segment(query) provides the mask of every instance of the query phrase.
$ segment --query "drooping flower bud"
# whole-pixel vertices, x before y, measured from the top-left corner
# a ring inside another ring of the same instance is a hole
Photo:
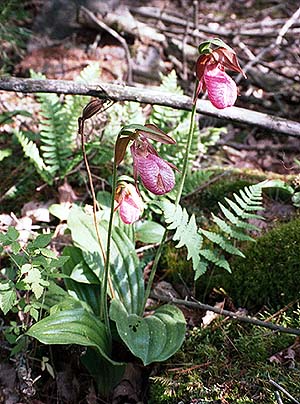
[[[115,199],[119,205],[114,209],[119,209],[120,219],[126,224],[131,224],[138,220],[143,213],[144,207],[142,200],[135,187],[132,184],[122,183],[117,186],[115,195]]]
[[[174,167],[159,156],[154,148],[148,143],[147,139],[142,139],[144,140],[135,141],[131,147],[131,151],[134,162],[134,170],[135,178],[140,177],[143,184],[149,191],[157,195],[162,195],[171,191],[175,184],[175,176],[172,168]]]

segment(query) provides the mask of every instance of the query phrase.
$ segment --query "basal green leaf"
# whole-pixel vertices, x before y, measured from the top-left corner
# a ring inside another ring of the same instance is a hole
[[[75,344],[87,347],[93,347],[98,350],[99,354],[112,363],[117,365],[117,363],[110,358],[111,348],[104,324],[95,316],[82,308],[75,308],[70,310],[60,311],[45,318],[35,324],[28,330],[27,335],[35,338],[45,344]]]
[[[96,352],[93,348],[88,348],[85,354],[81,358],[82,362],[89,372],[93,377],[97,385],[98,390],[101,394],[106,395],[119,383],[124,373],[125,369],[125,365],[114,365],[110,362],[105,359]]]
[[[137,241],[141,241],[141,242],[149,244],[156,243],[160,243],[164,234],[165,230],[163,226],[158,223],[151,221],[146,221],[142,223],[137,225],[135,233],[135,237]]]
[[[267,180],[264,182],[260,183],[261,188],[265,188],[263,189],[270,188],[276,188],[281,189],[291,194],[295,193],[294,192],[294,190],[292,186],[291,186],[287,183],[283,181],[278,179],[273,179],[275,180]]]
[[[99,280],[95,275],[92,270],[88,267],[83,258],[82,251],[76,247],[69,246],[64,249],[63,254],[70,257],[68,261],[64,264],[63,269],[64,274],[71,276],[75,267],[82,266],[82,276],[84,276],[84,282],[79,282],[79,279],[75,280],[70,278],[65,278],[64,282],[68,291],[69,295],[78,300],[84,302],[90,306],[93,311],[95,315],[99,315],[100,309],[100,284]],[[98,283],[93,283],[97,278]]]
[[[111,302],[110,313],[111,319],[116,322],[117,329],[120,336],[131,352],[142,360],[145,365],[155,362],[164,361],[174,354],[180,347],[184,339],[186,327],[185,319],[182,313],[177,307],[170,305],[165,305],[156,310],[154,314],[146,317],[141,317],[134,314],[128,315],[122,304],[115,299]]]
[[[120,228],[114,227],[112,234],[111,250],[110,255],[110,273],[113,287],[116,295],[124,305],[129,313],[139,313],[143,304],[144,292],[144,286],[143,277],[138,258],[136,254],[134,244]],[[103,257],[101,253],[92,216],[85,214],[82,209],[74,206],[70,212],[68,223],[71,231],[73,240],[77,246],[81,249],[84,260],[101,282],[103,275]],[[99,231],[105,251],[106,250],[108,222],[104,220],[98,221]]]

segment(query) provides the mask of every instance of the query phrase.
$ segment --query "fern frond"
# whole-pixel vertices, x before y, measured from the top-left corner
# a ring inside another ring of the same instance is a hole
[[[237,230],[222,219],[212,213],[212,218],[213,220],[220,229],[223,232],[227,234],[232,238],[241,241],[255,241],[252,237],[245,233]],[[251,230],[258,230],[258,229],[255,225],[253,229],[252,227]],[[247,222],[247,225],[252,226],[248,224]]]
[[[16,129],[15,128],[14,133],[23,149],[25,156],[28,157],[33,164],[43,180],[49,184],[53,183],[52,182],[52,177],[49,172],[47,167],[44,162],[44,161],[40,155],[39,150],[34,142],[28,139],[24,133]]]
[[[184,195],[190,194],[191,193],[198,189],[202,184],[208,182],[212,175],[213,175],[213,171],[205,170],[199,170],[197,171],[188,171],[186,177],[184,185],[183,194]]]
[[[157,105],[154,105],[149,119],[151,123],[153,123],[164,131],[169,132],[172,127],[176,127],[183,119],[183,118],[187,113],[182,110],[175,110],[174,108]],[[162,91],[169,92],[175,94],[182,95],[183,91],[177,83],[177,76],[175,70],[173,70],[166,76],[162,76],[162,82],[159,88]]]
[[[76,139],[77,135],[78,123],[78,117],[81,116],[82,110],[85,105],[90,101],[90,97],[77,95],[76,96],[69,95],[65,96],[63,107],[62,110],[66,124],[65,127],[65,136],[70,139],[71,144],[73,149]],[[96,81],[100,76],[100,68],[99,63],[95,62],[91,63],[81,71],[79,75],[75,80],[76,82],[90,84]]]
[[[199,251],[201,255],[202,256],[208,261],[213,263],[221,268],[223,268],[227,270],[227,271],[231,273],[231,269],[228,262],[222,255],[220,256],[217,251],[210,249],[202,249]]]
[[[40,131],[41,149],[45,163],[48,167],[49,172],[51,172],[53,177],[57,174],[62,178],[67,172],[73,168],[76,163],[76,159],[70,157],[74,157],[74,151],[76,148],[77,126],[78,118],[81,114],[83,106],[87,103],[89,97],[67,95],[63,104],[57,94],[47,94],[41,93],[36,95],[40,104],[40,109],[41,117],[39,127]],[[89,66],[83,70],[78,78],[79,81],[90,82],[99,78],[99,65],[96,63]],[[42,74],[31,71],[31,78],[46,79]]]
[[[243,253],[237,248],[232,244],[231,245],[230,241],[220,234],[202,229],[200,229],[201,233],[209,240],[220,247],[222,249],[230,254],[237,255],[243,257],[245,257]]]
[[[197,268],[195,270],[194,280],[196,281],[201,275],[205,274],[205,273],[207,270],[209,263],[209,262],[202,257],[202,258],[199,263]]]
[[[199,251],[202,245],[202,237],[199,233],[197,227],[194,215],[189,218],[189,216],[186,209],[182,209],[181,205],[176,205],[167,200],[163,200],[159,205],[162,209],[164,213],[165,220],[168,225],[168,229],[172,230],[176,230],[173,236],[173,240],[178,242],[175,248],[186,246],[188,252],[187,259],[192,259],[194,271],[198,268],[200,260]]]

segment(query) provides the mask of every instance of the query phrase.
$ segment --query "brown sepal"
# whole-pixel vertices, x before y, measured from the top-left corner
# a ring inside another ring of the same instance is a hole
[[[217,63],[219,63],[224,67],[229,69],[230,70],[240,73],[246,78],[246,74],[245,74],[240,66],[236,55],[235,52],[228,50],[230,49],[223,48],[219,48],[215,50],[214,50],[211,55]]]
[[[117,166],[121,163],[124,158],[126,151],[128,145],[131,139],[129,136],[125,136],[127,137],[119,137],[116,142],[115,147],[115,158],[116,166]]]

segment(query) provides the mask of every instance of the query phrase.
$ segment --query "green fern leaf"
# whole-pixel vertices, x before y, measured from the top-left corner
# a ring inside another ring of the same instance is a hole
[[[259,201],[254,201],[248,198],[248,201],[246,201],[241,197],[238,195],[234,193],[233,195],[236,201],[243,210],[248,211],[254,211],[261,210],[263,209],[261,205],[262,198],[260,198],[260,204]],[[240,190],[240,194],[242,194],[241,192]]]
[[[182,209],[181,205],[176,205],[167,200],[163,200],[159,205],[164,213],[165,220],[168,225],[168,229],[172,230],[176,230],[173,236],[173,240],[178,242],[175,248],[179,248],[183,246],[186,246],[188,252],[187,259],[192,259],[193,265],[194,270],[198,269],[200,260],[199,251],[202,245],[202,236],[199,234],[194,216],[189,217],[186,211],[186,209]]]
[[[230,254],[237,255],[243,257],[245,257],[243,253],[237,248],[229,242],[226,238],[221,235],[214,232],[209,231],[202,229],[201,228],[201,233],[207,237],[210,241],[222,248],[222,249]]]
[[[242,241],[254,241],[256,240],[247,234],[237,230],[231,226],[226,222],[222,219],[212,214],[213,221],[216,223],[221,230],[222,231],[227,234],[231,237],[237,240]],[[253,228],[250,230],[258,230],[258,228],[253,229]]]
[[[263,219],[263,217],[259,215],[248,213],[246,212],[247,208],[247,205],[245,209],[241,209],[237,204],[228,198],[224,198],[228,204],[236,214],[238,216],[241,218],[246,219]],[[258,207],[258,209],[262,210],[263,209],[262,207]]]
[[[14,132],[15,135],[22,147],[24,152],[25,156],[28,157],[35,167],[42,179],[49,184],[52,184],[52,176],[50,175],[48,167],[45,165],[44,161],[40,155],[39,150],[34,142],[30,140],[26,137],[24,133],[16,129]]]
[[[208,266],[209,262],[204,259],[201,259],[198,265],[198,266],[195,271],[194,279],[195,281],[202,275],[207,271]]]
[[[218,204],[221,210],[224,215],[229,221],[231,223],[234,225],[237,225],[238,221],[239,221],[237,217],[228,209],[222,204],[219,201]]]
[[[208,261],[211,262],[220,267],[225,269],[229,272],[231,273],[231,269],[229,264],[227,260],[222,256],[219,256],[214,250],[206,249],[202,249],[198,252]]]

